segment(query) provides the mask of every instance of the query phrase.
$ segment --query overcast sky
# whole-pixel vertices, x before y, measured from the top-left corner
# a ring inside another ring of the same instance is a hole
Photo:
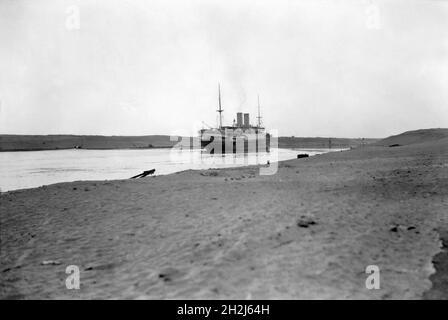
[[[349,137],[382,137],[408,130],[435,127],[448,127],[448,2],[435,0],[371,1],[353,0],[253,1],[152,1],[0,0],[0,133],[17,134],[97,134],[110,135],[193,134],[202,120],[211,125],[216,125],[217,87],[221,82],[225,124],[230,124],[238,111],[250,112],[254,121],[258,94],[261,99],[262,114],[267,128],[278,130],[280,135]]]

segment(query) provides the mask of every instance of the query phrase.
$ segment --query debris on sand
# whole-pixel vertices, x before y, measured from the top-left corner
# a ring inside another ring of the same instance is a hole
[[[389,145],[389,147],[398,147],[402,145],[399,144],[393,144]]]
[[[170,282],[182,276],[183,274],[184,273],[179,270],[174,268],[166,268],[158,274],[158,278],[165,282],[165,283]]]
[[[395,225],[389,229],[390,232],[407,231],[416,230],[416,227],[414,226],[410,226],[398,225],[399,224]]]
[[[304,216],[303,216],[298,220],[297,225],[299,227],[304,228],[308,228],[310,226],[318,224],[312,218]]]
[[[217,176],[220,174],[216,171],[208,171],[200,173],[202,176]]]
[[[130,178],[130,179],[143,178],[149,175],[151,175],[155,173],[155,169],[151,169],[151,170],[144,171],[143,173],[137,175]]]
[[[298,160],[300,158],[306,158],[310,156],[307,154],[298,154],[297,156]]]

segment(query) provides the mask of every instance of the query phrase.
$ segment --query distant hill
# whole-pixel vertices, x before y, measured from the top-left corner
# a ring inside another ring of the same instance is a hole
[[[347,148],[360,146],[360,145],[373,143],[378,141],[380,139],[363,139],[339,138],[317,137],[279,137],[278,140],[279,148],[328,148],[331,140],[331,148]]]
[[[448,129],[444,128],[435,128],[431,129],[424,129],[409,131],[396,135],[386,138],[376,142],[375,145],[384,146],[401,146],[421,143],[428,142],[438,141],[442,139],[448,139]]]
[[[77,147],[85,149],[128,149],[172,147],[176,142],[170,141],[170,136],[166,135],[134,136],[101,136],[63,135],[0,135],[0,151],[23,151],[44,150],[71,149]]]
[[[0,135],[0,151],[26,151],[49,150],[81,148],[84,149],[136,149],[159,148],[169,148],[175,145],[177,142],[170,141],[170,136],[166,135],[130,136],[111,136],[89,135]],[[278,137],[279,148],[329,148],[329,138],[319,137],[312,137],[308,138],[302,137]],[[343,148],[356,147],[363,144],[368,144],[378,141],[378,139],[365,139],[331,138],[331,144],[332,148]],[[182,140],[188,142],[189,140]]]

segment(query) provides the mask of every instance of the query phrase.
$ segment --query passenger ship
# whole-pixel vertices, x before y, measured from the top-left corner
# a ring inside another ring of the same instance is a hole
[[[234,120],[232,126],[222,126],[222,111],[221,98],[220,85],[218,88],[218,100],[219,126],[218,128],[201,129],[199,132],[201,147],[201,149],[210,154],[233,153],[247,153],[270,152],[270,135],[262,125],[261,122],[259,96],[258,99],[258,110],[257,125],[251,125],[250,120],[249,113],[238,112],[236,115],[236,121]]]

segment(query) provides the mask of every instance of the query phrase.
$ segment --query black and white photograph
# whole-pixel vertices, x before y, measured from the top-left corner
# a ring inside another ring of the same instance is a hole
[[[0,0],[0,300],[174,300],[170,313],[180,317],[240,319],[249,316],[268,319],[278,300],[448,300],[448,0]],[[199,301],[224,301],[215,308]]]

